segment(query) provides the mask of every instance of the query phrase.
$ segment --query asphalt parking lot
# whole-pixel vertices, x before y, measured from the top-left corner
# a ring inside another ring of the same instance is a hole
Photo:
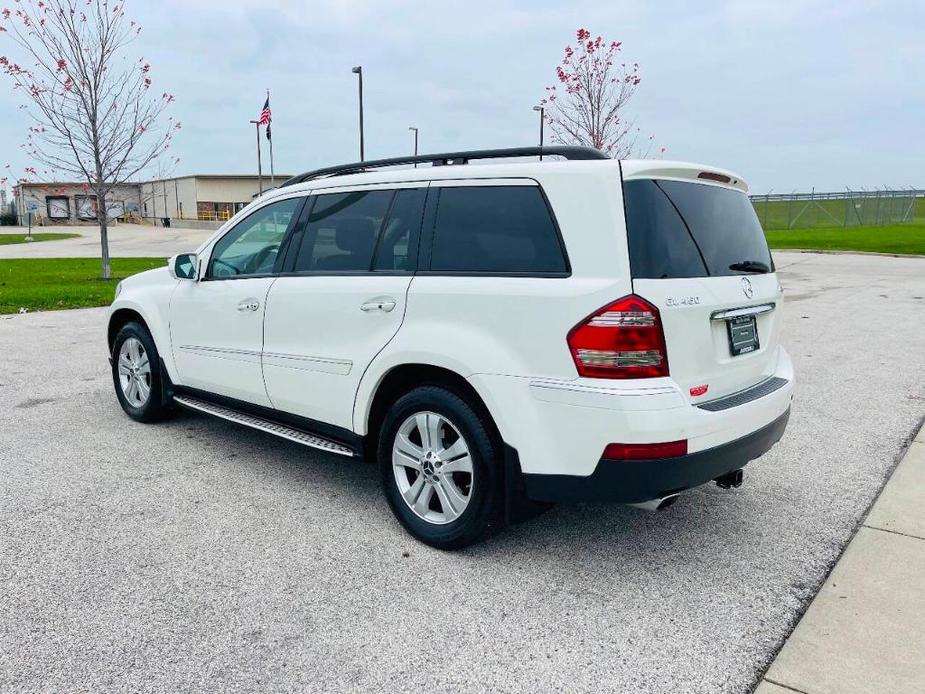
[[[460,554],[443,553],[416,543],[400,530],[380,494],[375,467],[350,462],[191,412],[156,427],[133,423],[122,414],[113,394],[104,347],[105,309],[13,316],[0,321],[0,691],[534,691],[747,692],[753,687],[860,520],[925,411],[925,259],[783,253],[775,255],[787,296],[785,339],[798,371],[794,410],[786,436],[767,456],[748,466],[741,490],[697,489],[662,514],[609,505],[562,506]]]

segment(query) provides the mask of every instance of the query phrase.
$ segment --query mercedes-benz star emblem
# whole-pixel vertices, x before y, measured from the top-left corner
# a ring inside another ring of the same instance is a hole
[[[741,278],[742,289],[744,294],[748,299],[752,298],[754,294],[754,290],[751,281],[746,277]]]

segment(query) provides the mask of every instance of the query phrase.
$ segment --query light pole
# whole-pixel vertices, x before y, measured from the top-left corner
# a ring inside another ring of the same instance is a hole
[[[413,126],[409,126],[409,130],[414,132],[414,156],[417,157],[418,155],[418,139],[419,131],[417,127]],[[418,165],[416,161],[414,164],[414,168],[417,168]]]
[[[258,171],[258,195],[262,195],[262,166],[261,159],[260,136],[260,131],[259,129],[260,125],[259,120],[250,120],[250,123],[255,124],[256,128],[257,155]]]
[[[539,112],[540,116],[539,141],[540,147],[541,149],[544,144],[544,107],[539,105],[533,107],[533,111]],[[539,158],[541,162],[544,156],[540,154]]]
[[[359,123],[360,161],[364,161],[364,128],[363,105],[363,79],[362,66],[356,66],[352,68],[352,72],[358,75],[359,105]]]

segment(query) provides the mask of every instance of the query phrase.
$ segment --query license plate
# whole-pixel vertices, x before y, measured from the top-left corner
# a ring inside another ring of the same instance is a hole
[[[756,351],[759,347],[759,343],[755,316],[740,316],[726,320],[731,356],[736,356]]]

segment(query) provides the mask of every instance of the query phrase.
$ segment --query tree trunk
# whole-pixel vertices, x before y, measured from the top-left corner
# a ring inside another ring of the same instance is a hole
[[[103,249],[103,280],[112,279],[112,273],[109,266],[109,223],[106,217],[106,211],[105,209],[98,213],[97,217],[100,223],[100,244]]]
[[[100,226],[100,245],[102,252],[100,256],[103,262],[103,280],[112,279],[112,273],[109,264],[109,220],[108,209],[106,206],[106,192],[103,188],[102,183],[102,170],[99,163],[97,163],[96,172],[97,185],[95,186],[96,200],[96,220]]]

